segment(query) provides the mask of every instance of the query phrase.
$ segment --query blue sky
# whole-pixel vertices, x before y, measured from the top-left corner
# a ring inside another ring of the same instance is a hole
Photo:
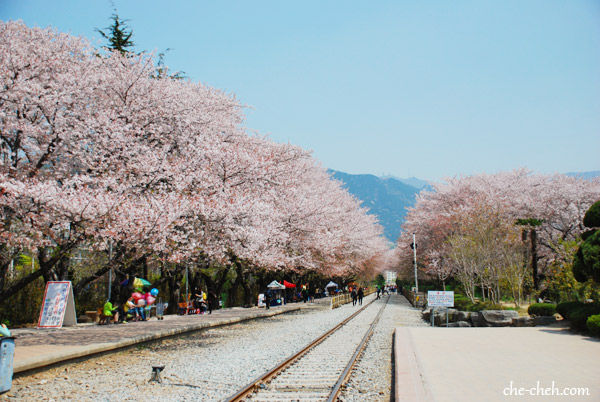
[[[248,105],[246,126],[279,142],[291,142],[312,150],[326,167],[353,173],[391,174],[400,177],[415,176],[425,179],[527,167],[543,173],[600,170],[600,2],[594,1],[339,1],[161,1],[115,0],[120,17],[130,19],[137,50],[163,51],[170,47],[165,60],[172,69],[184,71],[189,78],[234,93],[243,104]],[[29,25],[48,26],[101,41],[94,29],[110,25],[111,1],[5,0],[0,1],[0,19],[21,19]]]

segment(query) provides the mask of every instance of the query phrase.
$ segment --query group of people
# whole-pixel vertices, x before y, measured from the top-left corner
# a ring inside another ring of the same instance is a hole
[[[376,299],[380,299],[382,295],[387,294],[391,294],[392,292],[396,292],[397,290],[396,286],[377,286],[377,295]]]
[[[109,298],[104,305],[101,324],[108,324],[112,320],[115,324],[120,323],[126,323],[129,321],[147,321],[147,311],[155,302],[159,292],[155,287],[146,293],[142,293],[142,289],[136,289],[122,306],[113,306],[112,302]]]
[[[362,305],[363,300],[364,296],[364,291],[362,287],[358,287],[358,289],[356,288],[352,288],[351,293],[352,303],[354,307],[357,304]]]
[[[211,292],[205,292],[200,289],[194,289],[193,293],[193,297],[192,304],[194,311],[193,313],[203,314],[207,313],[211,315],[216,301],[216,296]],[[188,314],[190,313],[188,310]]]

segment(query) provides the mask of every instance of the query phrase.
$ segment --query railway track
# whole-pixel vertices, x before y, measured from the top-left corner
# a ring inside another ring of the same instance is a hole
[[[313,341],[307,346],[249,384],[226,401],[240,401],[244,400],[257,401],[335,401],[348,379],[357,360],[366,346],[389,299],[389,295],[379,309],[374,308],[373,300],[330,330]]]

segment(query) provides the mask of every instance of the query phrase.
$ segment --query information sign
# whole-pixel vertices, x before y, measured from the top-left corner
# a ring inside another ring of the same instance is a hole
[[[38,323],[38,328],[59,328],[64,325],[67,326],[76,325],[76,317],[74,299],[71,281],[50,281],[47,282]]]
[[[427,302],[429,307],[454,307],[454,291],[428,291],[428,298]]]

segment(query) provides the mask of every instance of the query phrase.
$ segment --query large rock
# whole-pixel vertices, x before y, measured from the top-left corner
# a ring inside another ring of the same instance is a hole
[[[471,325],[469,322],[465,321],[458,321],[454,322],[449,322],[447,326],[448,327],[471,327]],[[446,326],[444,322],[443,326]]]
[[[485,321],[483,317],[480,313],[481,312],[469,312],[469,321],[472,323],[473,327],[484,327],[488,326]]]
[[[457,313],[458,315],[459,311],[453,308],[448,308],[448,312],[449,320],[453,322],[458,321]]]
[[[469,321],[470,319],[470,312],[460,311],[458,311],[455,316],[455,321]]]
[[[440,326],[446,323],[446,310],[442,309],[435,309],[433,315],[434,313],[434,322],[436,326]],[[431,322],[431,309],[429,308],[422,312],[423,319],[428,322]],[[458,310],[452,309],[448,309],[448,321],[450,322],[454,321],[454,318],[458,312]]]
[[[519,316],[517,312],[512,310],[484,310],[479,313],[480,322],[481,320],[485,325],[482,326],[496,327],[500,327],[511,326],[514,318],[518,318]]]
[[[523,327],[534,326],[534,320],[532,317],[528,316],[524,316],[522,317],[514,318],[512,321],[512,326],[517,327]]]

